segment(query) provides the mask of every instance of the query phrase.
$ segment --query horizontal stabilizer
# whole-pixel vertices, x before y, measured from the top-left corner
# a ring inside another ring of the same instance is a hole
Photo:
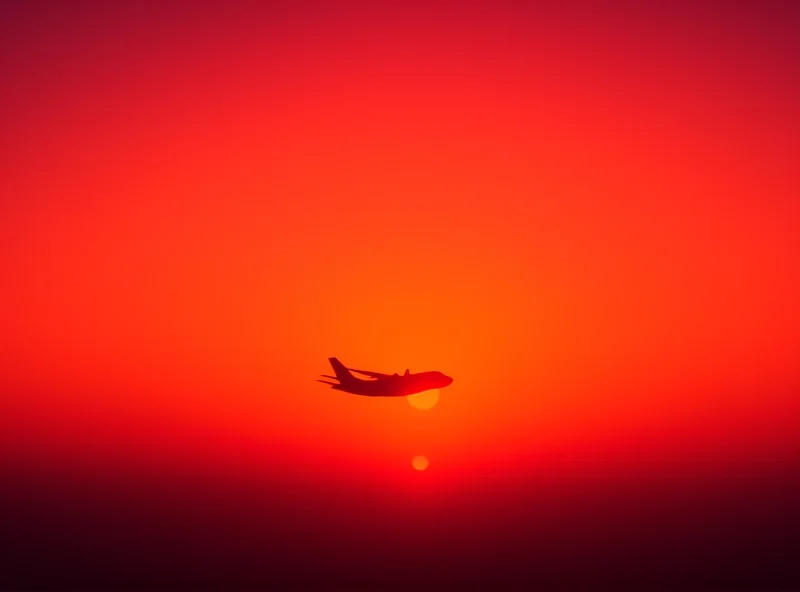
[[[320,376],[327,378],[334,379],[338,379],[335,376],[322,374]]]
[[[321,383],[322,383],[334,386],[339,386],[339,384],[324,380],[318,380],[320,379],[316,380]]]

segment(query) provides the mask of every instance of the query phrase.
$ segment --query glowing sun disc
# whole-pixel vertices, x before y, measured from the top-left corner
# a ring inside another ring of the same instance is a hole
[[[428,468],[429,464],[428,460],[425,456],[419,455],[412,458],[411,464],[414,469],[418,471],[424,471]]]
[[[439,389],[433,389],[416,394],[407,396],[407,399],[410,405],[416,409],[421,410],[428,410],[437,404],[439,397]]]

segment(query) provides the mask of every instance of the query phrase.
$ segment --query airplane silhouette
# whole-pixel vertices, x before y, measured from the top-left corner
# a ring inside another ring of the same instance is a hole
[[[329,385],[334,389],[358,395],[388,397],[405,396],[422,392],[427,390],[446,387],[452,383],[453,379],[437,371],[431,371],[413,374],[407,369],[402,376],[396,373],[391,375],[370,371],[351,369],[346,368],[336,357],[330,357],[329,361],[334,371],[335,376],[321,374],[322,377],[340,381],[338,383],[322,380],[317,381]],[[362,379],[354,376],[352,372],[371,377],[371,379]]]

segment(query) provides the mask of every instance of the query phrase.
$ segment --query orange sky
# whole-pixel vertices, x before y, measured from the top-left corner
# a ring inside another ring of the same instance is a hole
[[[311,458],[320,471],[408,473],[414,454],[457,471],[480,461],[501,471],[503,460],[553,447],[580,456],[615,434],[657,433],[681,451],[682,434],[726,432],[737,448],[753,450],[762,439],[796,447],[795,398],[769,394],[761,385],[796,385],[800,323],[798,43],[786,24],[771,20],[758,28],[745,8],[719,20],[698,7],[616,15],[564,10],[382,8],[221,10],[210,5],[189,15],[167,8],[54,11],[47,19],[15,14],[4,36],[0,273],[7,280],[0,296],[0,376],[5,390],[38,384],[38,395],[6,401],[0,424],[11,455],[53,454],[66,463],[124,447],[119,426],[150,420],[162,444],[129,444],[129,455],[180,462],[232,462],[215,444],[224,431],[253,435],[253,472]],[[313,381],[334,354],[351,366],[389,372],[440,370],[456,379],[430,412],[415,411],[403,400],[367,400],[332,391]],[[731,402],[731,388],[745,393]]]

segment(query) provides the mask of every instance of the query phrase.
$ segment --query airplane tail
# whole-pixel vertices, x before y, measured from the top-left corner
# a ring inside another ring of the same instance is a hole
[[[338,380],[343,383],[354,378],[350,371],[335,357],[332,357],[328,359],[330,363]]]

